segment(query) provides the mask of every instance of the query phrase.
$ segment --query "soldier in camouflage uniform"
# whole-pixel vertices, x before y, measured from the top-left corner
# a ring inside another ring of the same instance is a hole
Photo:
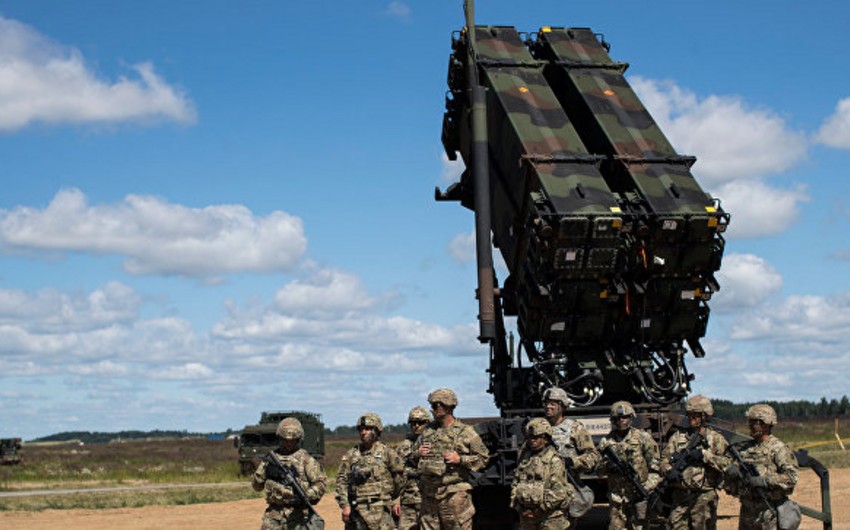
[[[566,410],[572,406],[573,402],[564,390],[558,387],[553,387],[546,390],[543,395],[544,414],[546,419],[553,428],[553,443],[559,454],[564,460],[566,466],[575,477],[582,473],[593,471],[601,461],[601,455],[594,445],[591,435],[580,421],[565,417]],[[593,502],[592,490],[583,487],[577,494],[582,493],[588,497],[574,497],[580,511],[589,510]],[[574,527],[577,518],[573,517],[569,509],[564,511],[570,525]],[[584,510],[580,509],[583,504]]]
[[[472,487],[469,481],[470,474],[483,468],[489,457],[488,450],[475,430],[454,417],[454,410],[458,403],[456,395],[451,389],[441,388],[428,395],[435,421],[427,426],[420,439],[413,447],[413,458],[418,460],[417,469],[420,475],[420,487],[421,497],[420,526],[423,530],[454,529],[471,530],[472,518],[475,512],[470,493]]]
[[[596,468],[601,460],[601,456],[594,445],[590,434],[581,421],[565,418],[565,412],[573,403],[564,390],[558,387],[553,387],[544,392],[543,397],[546,419],[554,429],[552,437],[554,445],[569,467],[579,473],[589,472]]]
[[[622,460],[630,464],[634,468],[643,487],[648,491],[654,489],[660,481],[659,470],[659,449],[651,434],[631,426],[636,415],[633,406],[624,400],[612,404],[610,416],[613,430],[600,441],[599,448],[601,453],[606,447],[612,446],[613,452]],[[600,474],[608,477],[607,481],[610,510],[609,530],[631,529],[636,530],[644,528],[648,500],[640,498],[640,494],[630,480],[619,473],[613,463],[604,458],[603,463],[599,467]]]
[[[713,406],[707,397],[700,395],[694,395],[686,402],[686,410],[689,426],[688,433],[680,431],[671,436],[662,454],[661,471],[670,482],[671,502],[672,507],[669,519],[670,530],[716,530],[718,498],[717,489],[721,486],[724,472],[731,460],[725,454],[729,443],[722,435],[707,425],[713,413]],[[672,467],[670,460],[672,456],[686,450],[690,440],[693,435],[702,436],[704,440],[696,447],[690,449],[686,455],[680,455],[688,466],[679,474]]]
[[[408,423],[410,431],[406,438],[397,445],[396,450],[405,463],[402,492],[398,504],[393,508],[394,514],[398,519],[398,530],[419,530],[419,515],[421,499],[418,483],[418,473],[416,469],[416,461],[411,456],[413,445],[420,437],[431,418],[428,410],[423,407],[415,407],[409,412]]]
[[[311,504],[317,504],[327,490],[327,478],[320,464],[306,451],[299,447],[304,434],[303,427],[297,418],[285,418],[279,424],[276,432],[281,442],[281,448],[274,451],[282,465],[293,468],[299,484],[307,495]],[[303,522],[309,514],[291,488],[266,477],[266,461],[260,463],[252,477],[253,490],[263,491],[268,505],[263,517],[261,530],[304,530],[309,527]]]
[[[544,418],[536,418],[529,421],[525,430],[526,439],[512,485],[510,505],[520,514],[520,530],[564,530],[570,527],[570,522],[565,513],[574,492],[572,485],[567,481],[565,465],[552,443],[553,428]]]
[[[754,465],[757,475],[747,479],[737,463],[730,464],[725,471],[725,488],[727,492],[740,498],[741,504],[739,522],[739,530],[769,530],[795,528],[799,525],[799,512],[795,513],[796,521],[791,520],[790,514],[784,512],[784,506],[780,508],[793,492],[798,479],[798,464],[795,456],[788,446],[772,434],[772,429],[777,423],[777,417],[773,408],[765,404],[756,404],[749,408],[746,413],[749,423],[750,434],[753,439],[745,443],[740,449],[740,454],[744,462]],[[777,510],[781,519],[777,523]]]
[[[357,426],[360,438],[360,443],[348,451],[341,459],[337,477],[336,490],[336,499],[341,510],[346,530],[385,530],[394,528],[391,512],[393,501],[400,491],[404,463],[394,450],[379,440],[383,427],[380,417],[373,413],[366,413],[358,419]]]

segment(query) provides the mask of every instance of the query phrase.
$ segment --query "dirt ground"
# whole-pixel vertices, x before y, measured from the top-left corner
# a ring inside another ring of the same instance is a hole
[[[98,530],[138,530],[203,528],[207,530],[229,530],[235,528],[259,528],[264,505],[261,499],[226,503],[190,505],[186,506],[151,506],[139,508],[100,510],[49,510],[41,512],[10,512],[0,513],[0,529],[10,529],[71,530],[75,529]],[[847,501],[850,495],[850,469],[837,469],[830,472],[831,499],[833,508],[834,528],[850,530],[850,505]],[[794,498],[797,502],[820,510],[819,484],[816,476],[810,470],[803,470]],[[737,530],[738,502],[734,499],[723,496],[719,511],[719,530]],[[325,520],[327,530],[343,530],[338,508],[330,494],[319,503],[318,510]],[[813,519],[804,517],[801,529],[812,530],[823,528],[822,523]],[[585,522],[579,528],[593,528]]]

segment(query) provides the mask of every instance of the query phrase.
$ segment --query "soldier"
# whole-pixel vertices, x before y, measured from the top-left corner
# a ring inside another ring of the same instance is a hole
[[[529,421],[525,430],[525,443],[519,463],[514,475],[510,504],[520,515],[520,530],[563,530],[570,527],[570,523],[563,510],[568,506],[574,490],[567,480],[565,465],[552,443],[553,428],[544,418],[536,418]]]
[[[558,387],[553,387],[546,390],[543,395],[544,415],[546,419],[553,428],[553,443],[559,454],[564,460],[566,466],[573,477],[577,477],[582,473],[590,472],[595,469],[601,460],[601,456],[593,443],[591,435],[580,421],[565,418],[566,410],[572,406],[573,402],[564,390]],[[594,500],[593,490],[577,481],[576,488],[573,498],[573,505],[564,513],[569,520],[570,526],[574,526],[577,519],[592,508]]]
[[[383,428],[380,417],[373,413],[365,413],[358,419],[357,426],[360,439],[360,443],[348,451],[341,459],[337,476],[336,497],[347,530],[384,530],[394,528],[391,512],[392,501],[400,491],[403,463],[396,452],[379,440]]]
[[[543,395],[546,419],[553,428],[553,442],[560,455],[564,458],[567,465],[579,473],[589,472],[595,468],[601,460],[601,456],[594,446],[591,435],[580,421],[565,418],[565,412],[573,403],[564,390],[558,387],[553,387],[546,390]]]
[[[713,413],[713,406],[706,396],[696,395],[687,400],[686,409],[689,427],[688,433],[680,431],[671,436],[663,452],[660,468],[671,487],[671,501],[672,509],[668,519],[671,530],[715,530],[717,521],[718,494],[716,490],[721,486],[724,472],[731,460],[725,454],[729,444],[724,437],[708,425],[709,420]],[[675,454],[685,467],[681,469],[674,469],[670,460]]]
[[[431,418],[427,409],[423,407],[415,407],[409,413],[408,420],[409,432],[405,439],[399,443],[396,449],[405,464],[402,490],[399,502],[393,509],[394,514],[398,519],[398,530],[419,530],[419,514],[421,499],[418,483],[418,473],[416,469],[416,460],[410,457],[414,444],[420,437]]]
[[[643,529],[645,524],[647,502],[634,483],[606,454],[609,449],[620,461],[625,462],[635,473],[637,479],[645,491],[650,491],[660,482],[659,469],[659,449],[651,434],[631,426],[636,415],[634,408],[628,401],[618,401],[611,406],[610,417],[613,430],[600,441],[599,448],[604,457],[603,465],[599,466],[600,474],[607,474],[608,493],[610,509],[610,517],[609,530],[634,529]]]
[[[471,530],[475,510],[469,493],[472,487],[469,481],[470,474],[483,468],[489,457],[487,448],[473,428],[454,417],[454,410],[458,403],[456,395],[451,389],[441,388],[430,393],[428,398],[435,421],[426,427],[419,442],[413,447],[413,457],[418,460],[417,469],[420,475],[421,508],[420,517],[420,527],[424,530],[449,529]]]
[[[280,440],[281,448],[273,450],[280,464],[292,469],[297,481],[308,497],[309,503],[315,505],[321,499],[327,488],[327,478],[320,464],[306,451],[299,447],[305,431],[297,418],[285,418],[279,423],[276,432]],[[297,498],[292,488],[277,481],[267,477],[268,462],[263,460],[252,476],[252,487],[257,491],[263,491],[268,505],[263,517],[261,530],[303,530],[309,528],[305,521],[309,518],[309,514],[301,499]]]
[[[739,530],[768,530],[797,528],[800,521],[799,508],[788,499],[793,492],[798,479],[798,464],[795,456],[788,446],[772,434],[772,429],[777,423],[777,417],[773,408],[766,404],[755,404],[746,411],[752,440],[744,443],[740,450],[740,456],[744,463],[754,469],[755,473],[748,473],[736,462],[730,463],[725,472],[725,488],[727,492],[740,498],[741,504],[739,520]]]

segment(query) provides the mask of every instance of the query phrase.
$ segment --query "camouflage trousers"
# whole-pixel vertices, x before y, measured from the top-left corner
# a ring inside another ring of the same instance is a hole
[[[754,500],[743,498],[741,501],[741,506],[738,526],[739,530],[777,530],[778,526],[775,515],[766,505],[762,499]]]
[[[401,504],[401,511],[398,523],[398,530],[419,530],[420,526],[420,511],[419,504]]]
[[[310,526],[304,523],[304,510],[297,510],[291,507],[277,508],[268,507],[263,516],[261,530],[310,530]]]
[[[350,522],[345,525],[345,530],[394,530],[395,526],[390,512],[386,504],[382,502],[368,503],[358,504],[356,508],[352,510]]]
[[[570,527],[570,520],[561,513],[557,514],[559,515],[538,520],[534,520],[527,518],[520,518],[519,530],[565,530]]]
[[[672,507],[669,517],[669,529],[674,530],[716,530],[717,521],[718,493],[714,490],[691,490],[677,489],[672,492]]]
[[[472,521],[475,511],[469,491],[461,491],[448,494],[445,498],[439,499],[423,495],[420,510],[420,530],[472,530]]]
[[[619,502],[609,499],[610,510],[609,511],[609,530],[643,530],[646,514],[647,506],[647,502],[643,501],[635,503],[629,502]]]

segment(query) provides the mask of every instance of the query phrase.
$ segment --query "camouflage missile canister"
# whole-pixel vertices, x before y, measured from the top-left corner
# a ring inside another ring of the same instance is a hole
[[[494,241],[514,274],[511,280],[524,295],[517,297],[524,335],[537,340],[547,337],[594,339],[604,332],[611,303],[604,295],[608,279],[622,266],[624,242],[619,233],[624,220],[618,203],[599,171],[600,157],[590,155],[543,75],[544,63],[534,60],[513,27],[476,27],[477,61],[480,67],[481,81],[488,90],[487,115],[491,162],[491,189],[494,215],[492,221]],[[444,138],[456,138],[458,143],[447,147],[447,151],[458,150],[467,161],[469,146],[467,116],[462,110],[465,84],[463,61],[467,55],[465,33],[455,44],[450,67],[449,82],[452,93],[444,123]]]
[[[638,218],[637,243],[632,246],[633,258],[638,267],[633,278],[643,288],[634,290],[633,303],[639,318],[632,319],[632,330],[648,341],[683,339],[695,340],[704,335],[708,308],[703,302],[717,286],[712,275],[719,268],[725,242],[720,235],[729,218],[701,188],[689,171],[695,159],[678,155],[622,75],[628,65],[613,62],[595,35],[587,28],[543,28],[537,33],[537,39],[531,46],[535,57],[549,62],[543,72],[573,120],[582,122],[581,136],[590,152],[608,157],[602,171],[612,189],[633,199],[630,204]]]
[[[457,201],[480,214],[474,199],[476,182],[490,183],[488,211],[492,233],[476,233],[477,242],[492,235],[493,244],[501,253],[510,272],[498,294],[500,316],[516,316],[521,345],[533,366],[512,367],[504,344],[496,343],[491,360],[491,389],[500,408],[539,406],[538,389],[560,384],[574,401],[591,405],[605,392],[606,398],[671,403],[685,395],[691,378],[684,365],[685,341],[695,356],[704,355],[698,340],[706,334],[711,294],[719,288],[713,274],[720,268],[729,216],[699,185],[689,170],[696,159],[677,153],[625,79],[626,64],[612,61],[605,43],[587,28],[544,28],[526,39],[511,26],[475,26],[472,40],[467,27],[453,36],[442,138],[448,157],[454,160],[459,152],[468,168],[459,181],[436,198]],[[486,89],[487,177],[472,179],[470,165],[482,170],[473,158],[472,136],[470,92]]]

